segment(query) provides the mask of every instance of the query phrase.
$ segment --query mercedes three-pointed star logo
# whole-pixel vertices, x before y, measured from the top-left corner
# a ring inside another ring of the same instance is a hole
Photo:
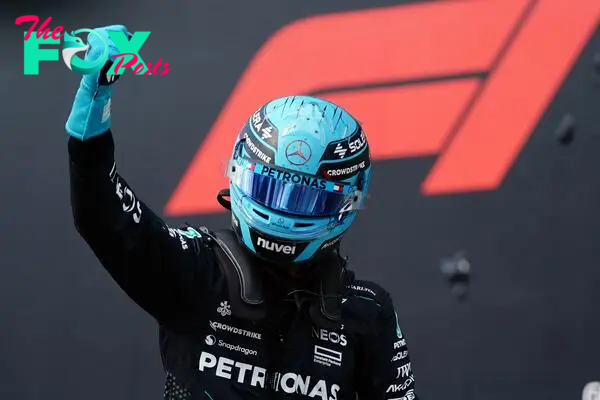
[[[306,141],[302,140],[295,140],[290,142],[286,148],[286,157],[290,163],[294,165],[301,166],[306,164],[310,159],[312,152],[310,145]]]

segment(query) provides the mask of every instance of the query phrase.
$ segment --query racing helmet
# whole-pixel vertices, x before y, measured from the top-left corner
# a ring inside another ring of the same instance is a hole
[[[297,265],[315,260],[321,255],[337,249],[342,236],[351,225],[364,202],[371,177],[370,153],[366,137],[359,122],[339,106],[326,100],[310,96],[289,96],[272,100],[261,107],[248,119],[236,140],[231,158],[227,167],[232,225],[241,243],[255,255],[271,263]]]

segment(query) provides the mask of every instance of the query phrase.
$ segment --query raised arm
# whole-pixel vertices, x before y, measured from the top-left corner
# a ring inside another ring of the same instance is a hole
[[[186,311],[191,304],[188,299],[208,285],[201,276],[211,264],[211,253],[206,247],[199,233],[190,227],[186,230],[171,229],[137,197],[125,180],[117,172],[114,156],[114,143],[110,125],[110,111],[112,87],[116,79],[108,79],[106,74],[110,66],[110,62],[99,71],[83,77],[65,128],[70,136],[68,144],[70,164],[71,202],[76,229],[92,249],[102,264],[124,291],[140,306],[160,321],[165,322]],[[87,38],[90,46],[85,59],[97,59],[103,51],[103,42],[91,35]],[[119,54],[106,32],[111,31],[128,32],[122,25],[96,29],[108,44],[111,54]]]

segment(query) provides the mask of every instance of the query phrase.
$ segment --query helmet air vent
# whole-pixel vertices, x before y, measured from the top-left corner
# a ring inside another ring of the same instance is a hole
[[[260,217],[267,221],[269,221],[269,217],[268,215],[253,208],[253,212]]]
[[[299,228],[305,228],[310,227],[314,225],[314,223],[308,223],[296,222],[295,224],[294,222],[294,227]]]

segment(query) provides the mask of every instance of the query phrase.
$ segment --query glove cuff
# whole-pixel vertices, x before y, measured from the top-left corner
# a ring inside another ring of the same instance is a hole
[[[99,135],[109,130],[111,125],[111,103],[112,87],[108,86],[90,85],[88,81],[83,77],[78,90],[69,116],[65,126],[67,133],[73,137],[83,141]]]

